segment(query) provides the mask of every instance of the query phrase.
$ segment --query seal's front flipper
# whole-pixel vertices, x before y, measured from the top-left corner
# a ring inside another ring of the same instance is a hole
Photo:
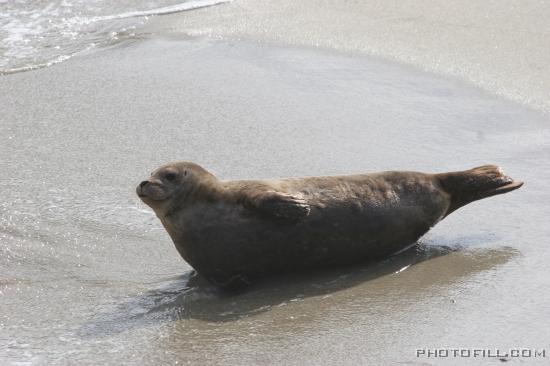
[[[296,220],[301,219],[310,214],[310,207],[304,199],[291,195],[274,191],[268,191],[255,197],[254,200],[245,203],[245,206],[249,208],[253,208],[275,217]]]
[[[290,219],[300,219],[310,214],[310,207],[304,199],[290,195],[274,192],[267,195],[267,197],[263,200],[262,200],[259,208],[266,212],[278,217]]]

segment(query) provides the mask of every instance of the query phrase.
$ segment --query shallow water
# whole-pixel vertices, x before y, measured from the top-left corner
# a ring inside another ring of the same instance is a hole
[[[0,0],[0,74],[31,70],[40,67],[49,66],[66,60],[76,54],[101,46],[111,45],[127,38],[136,37],[136,30],[143,26],[150,16],[182,12],[224,3],[231,0],[140,0],[120,0],[114,1],[100,0]]]
[[[0,148],[2,200],[0,204],[0,359],[2,363],[71,364],[199,363],[204,364],[341,364],[437,363],[432,359],[415,358],[416,347],[528,347],[549,350],[550,328],[549,261],[548,193],[550,146],[550,124],[545,116],[450,79],[436,77],[405,66],[389,64],[376,59],[339,55],[321,51],[207,40],[157,39],[124,44],[76,58],[50,68],[4,76],[1,80]],[[245,293],[231,296],[217,292],[190,272],[152,212],[134,196],[134,186],[159,164],[176,159],[194,160],[224,179],[355,173],[392,169],[439,171],[464,169],[487,163],[501,164],[510,175],[527,183],[520,191],[474,203],[452,214],[423,238],[420,246],[380,264],[326,273],[280,279],[261,284]]]

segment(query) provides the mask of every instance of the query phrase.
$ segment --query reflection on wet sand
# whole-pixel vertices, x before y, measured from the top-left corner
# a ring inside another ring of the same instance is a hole
[[[320,298],[324,301],[317,301],[315,312],[320,316],[334,307],[345,305],[333,300],[332,294],[354,287],[351,297],[363,296],[373,298],[386,296],[390,293],[398,293],[404,295],[426,291],[430,288],[460,281],[464,278],[483,271],[489,270],[506,262],[518,253],[514,248],[479,249],[463,251],[457,246],[434,246],[427,243],[414,246],[379,263],[321,272],[283,276],[262,281],[244,291],[237,293],[223,292],[211,285],[193,271],[169,280],[163,287],[149,291],[117,306],[112,312],[101,314],[95,319],[91,319],[81,330],[82,335],[94,337],[120,332],[164,319],[167,321],[196,319],[208,322],[229,322],[267,312],[277,307],[290,306],[295,303],[311,297]]]

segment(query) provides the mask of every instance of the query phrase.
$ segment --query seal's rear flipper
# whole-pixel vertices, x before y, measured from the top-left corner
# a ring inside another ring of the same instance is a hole
[[[515,181],[510,177],[505,175],[500,167],[493,165],[486,165],[465,171],[438,174],[436,175],[445,191],[451,195],[451,204],[445,216],[457,209],[471,202],[495,195],[502,194],[517,189],[523,185],[523,182]]]

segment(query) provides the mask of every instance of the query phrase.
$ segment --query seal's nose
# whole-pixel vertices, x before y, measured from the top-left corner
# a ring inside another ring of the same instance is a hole
[[[143,197],[145,196],[143,192],[143,188],[150,182],[146,181],[142,181],[136,188],[136,192],[138,196]]]

